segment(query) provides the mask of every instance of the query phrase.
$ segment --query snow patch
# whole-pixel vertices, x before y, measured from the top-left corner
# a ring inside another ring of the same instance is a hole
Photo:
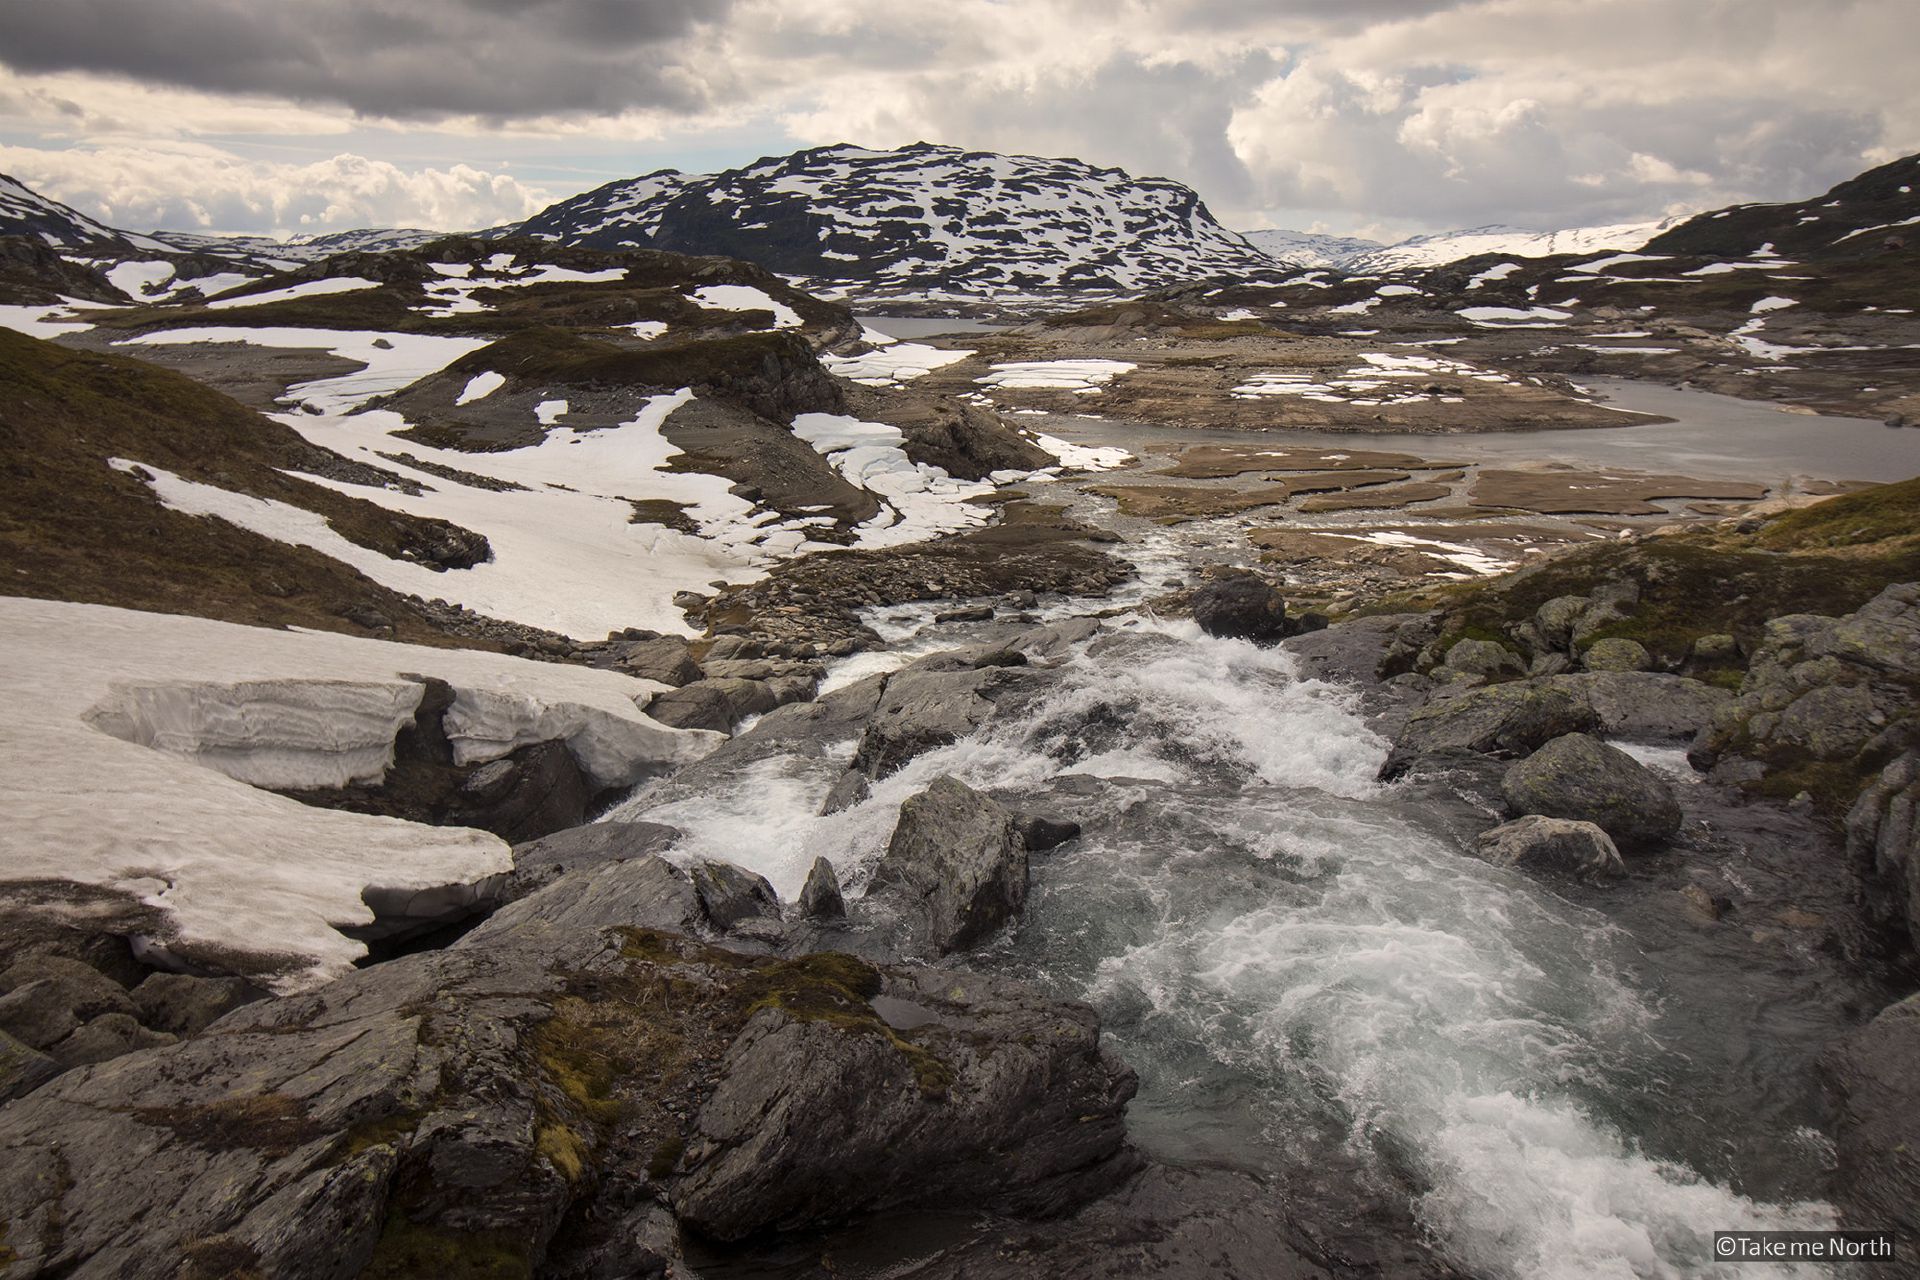
[[[269,980],[282,993],[306,989],[345,974],[366,949],[336,928],[371,924],[366,889],[427,890],[469,885],[511,868],[509,846],[492,835],[307,806],[239,780],[248,775],[289,786],[330,786],[344,777],[373,775],[421,695],[415,674],[446,680],[456,692],[445,723],[462,760],[495,759],[530,741],[564,739],[587,770],[611,786],[700,757],[718,736],[670,729],[641,715],[634,703],[662,686],[616,673],[482,652],[421,647],[327,633],[291,632],[92,605],[0,598],[0,646],[9,656],[0,677],[9,709],[9,732],[0,739],[0,880],[69,881],[126,893],[166,914],[172,936],[156,939],[163,949],[202,946],[289,959],[290,967]]]

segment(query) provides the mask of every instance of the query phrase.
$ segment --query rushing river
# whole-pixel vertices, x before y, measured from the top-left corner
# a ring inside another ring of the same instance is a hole
[[[1839,978],[1809,956],[1754,974],[1739,953],[1688,942],[1679,926],[1635,938],[1602,908],[1468,857],[1446,805],[1374,779],[1387,747],[1355,711],[1350,690],[1301,677],[1291,656],[1133,615],[1083,649],[1057,683],[1017,717],[915,760],[853,809],[822,818],[817,810],[845,757],[762,759],[727,786],[657,808],[642,797],[630,812],[685,828],[684,854],[742,861],[794,896],[814,856],[828,855],[857,888],[880,859],[900,802],[942,774],[1084,824],[1081,838],[1034,861],[1034,894],[1017,935],[971,960],[1100,1008],[1112,1043],[1143,1077],[1131,1122],[1137,1143],[1162,1160],[1220,1162],[1272,1176],[1304,1214],[1360,1229],[1379,1206],[1407,1205],[1451,1261],[1478,1276],[1712,1276],[1711,1232],[1736,1227],[1817,1230],[1834,1219],[1819,1195],[1830,1159],[1812,1066],[1820,1045],[1844,1026],[1830,988]],[[1649,944],[1675,953],[1651,962]]]
[[[1829,1229],[1830,1121],[1817,1070],[1821,1052],[1878,998],[1864,979],[1818,941],[1763,927],[1774,907],[1845,914],[1847,885],[1809,875],[1806,849],[1732,833],[1647,865],[1610,890],[1544,883],[1472,858],[1471,834],[1497,820],[1473,787],[1375,781],[1388,744],[1367,726],[1353,690],[1305,677],[1290,652],[1213,638],[1142,611],[1111,620],[1041,695],[960,742],[918,757],[850,809],[821,817],[820,804],[856,747],[762,757],[693,795],[640,794],[617,815],[670,822],[688,833],[675,856],[720,858],[752,867],[792,900],[815,856],[828,856],[856,895],[881,857],[902,801],[947,773],[1021,808],[1073,817],[1084,834],[1033,862],[1033,891],[1019,929],[966,961],[1097,1006],[1110,1041],[1143,1080],[1129,1119],[1136,1144],[1159,1161],[1246,1169],[1270,1180],[1299,1218],[1337,1236],[1417,1232],[1466,1275],[1509,1278],[1743,1277],[1802,1273],[1714,1263],[1710,1242],[1716,1229]],[[1328,436],[1328,441],[1475,456],[1540,456],[1720,475],[1920,472],[1920,433],[1788,415],[1696,393],[1612,389],[1683,420],[1669,426],[1495,437]],[[1222,553],[1214,526],[1121,522],[1140,578],[1102,608],[1141,604]],[[840,663],[828,689],[976,637],[975,626],[932,623],[932,605],[872,614],[887,647]],[[1677,907],[1702,866],[1748,888],[1752,916],[1709,928]],[[1824,468],[1803,441],[1847,430],[1869,450]],[[1083,420],[1075,432],[1092,443],[1143,444],[1152,428]],[[1691,787],[1678,751],[1640,752]]]

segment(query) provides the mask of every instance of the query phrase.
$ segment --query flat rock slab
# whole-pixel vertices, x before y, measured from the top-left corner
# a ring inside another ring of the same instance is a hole
[[[1769,491],[1767,486],[1741,482],[1704,480],[1679,476],[1553,468],[1540,470],[1480,470],[1467,497],[1470,505],[1559,514],[1650,515],[1664,511],[1652,499],[1734,499],[1752,501],[1764,499]]]
[[[1401,453],[1364,450],[1317,449],[1302,447],[1261,447],[1246,445],[1200,445],[1182,450],[1174,466],[1158,474],[1185,479],[1221,478],[1256,472],[1390,469],[1395,470],[1447,469],[1460,466],[1458,462],[1432,461]]]

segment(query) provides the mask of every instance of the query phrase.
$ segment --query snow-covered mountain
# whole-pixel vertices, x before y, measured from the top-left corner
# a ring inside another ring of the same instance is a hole
[[[108,227],[63,204],[34,191],[8,175],[0,174],[0,234],[31,237],[57,249],[145,248],[154,249],[163,247],[145,237],[131,236]]]
[[[1415,237],[1347,260],[1341,269],[1354,274],[1383,274],[1390,271],[1433,267],[1475,256],[1495,254],[1507,257],[1535,258],[1571,254],[1634,251],[1645,245],[1650,239],[1680,222],[1681,218],[1656,221],[1619,224],[1541,232],[1496,225]]]
[[[1466,258],[1489,254],[1526,258],[1571,254],[1631,251],[1643,247],[1649,240],[1681,224],[1685,219],[1673,218],[1659,221],[1619,224],[1541,232],[1498,225],[1417,236],[1389,245],[1361,239],[1273,229],[1244,233],[1244,238],[1279,262],[1312,268],[1334,269],[1351,274],[1383,274],[1400,270],[1430,268]]]
[[[708,176],[663,171],[617,182],[555,205],[522,225],[522,232],[571,244],[607,248],[646,246],[693,254],[717,254],[748,260],[828,293],[1009,295],[1084,290],[1140,290],[1211,277],[1272,273],[1273,260],[1218,224],[1194,190],[1175,182],[1095,167],[1077,160],[1004,155],[921,143],[888,152],[843,145],[808,150]]]
[[[284,240],[248,235],[216,235],[192,232],[156,231],[152,237],[171,250],[217,256],[284,269],[344,252],[379,252],[411,249],[455,233],[409,228],[392,229],[368,228],[290,237]]]
[[[1385,248],[1382,243],[1370,240],[1280,229],[1264,229],[1242,233],[1244,239],[1277,261],[1309,268],[1339,268],[1352,259]]]

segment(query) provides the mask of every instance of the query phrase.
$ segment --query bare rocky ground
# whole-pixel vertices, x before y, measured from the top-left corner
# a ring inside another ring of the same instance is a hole
[[[22,1275],[671,1275],[692,1257],[865,1256],[869,1216],[938,1210],[920,1275],[1448,1275],[1405,1214],[1377,1207],[1335,1224],[1303,1222],[1247,1174],[1149,1166],[1125,1142],[1132,1073],[1103,1048],[1093,1012],[939,960],[1015,920],[1051,819],[936,784],[903,811],[879,891],[847,909],[830,866],[791,904],[738,867],[668,865],[657,829],[572,826],[595,798],[566,795],[566,770],[515,760],[533,802],[495,819],[523,843],[480,921],[392,942],[376,964],[318,992],[275,1000],[228,976],[155,974],[124,941],[150,924],[129,903],[22,890],[1,971],[0,1266]],[[1218,561],[1260,565],[1293,606],[1347,614],[1345,623],[1292,643],[1315,670],[1355,681],[1396,746],[1392,769],[1576,831],[1506,831],[1487,846],[1529,872],[1601,879],[1628,850],[1681,832],[1686,853],[1638,875],[1633,911],[1731,938],[1761,964],[1808,936],[1911,989],[1915,669],[1911,485],[1770,519],[1814,496],[1724,480],[1468,462],[1446,456],[1288,447],[1261,441],[1148,452],[1127,471],[1002,492],[994,524],[923,544],[816,554],[681,603],[704,634],[691,641],[636,630],[580,642],[385,596],[350,627],[427,631],[662,679],[653,713],[670,723],[747,731],[674,782],[693,789],[782,741],[858,737],[846,794],[1030,699],[1092,621],[1038,627],[1039,607],[1079,597],[1084,612],[1136,575],[1118,524],[1215,535]],[[1367,284],[1244,321],[1223,317],[1256,301],[1228,291],[1035,324],[900,390],[852,388],[825,376],[811,351],[850,340],[843,312],[809,312],[806,337],[708,333],[729,357],[703,371],[715,407],[667,431],[687,457],[788,512],[823,507],[851,526],[870,502],[781,431],[795,411],[847,410],[901,426],[922,456],[958,475],[1035,465],[1020,411],[1097,413],[1169,426],[1454,432],[1619,425],[1570,379],[1593,363],[1564,348],[1632,318],[1623,294],[1556,331],[1486,331],[1421,298]],[[1853,1222],[1914,1227],[1910,1124],[1915,1016],[1897,1003],[1832,1050],[1841,1108],[1839,1199]],[[1846,351],[1783,370],[1726,335],[1753,314],[1728,303],[1698,325],[1661,319],[1696,365],[1647,354],[1641,371],[1858,411],[1903,411],[1903,364],[1886,360],[1879,390],[1846,389]],[[525,408],[559,384],[592,416],[603,351],[544,342],[495,406],[463,412],[460,368],[395,400],[430,441],[481,451],[526,442]],[[868,610],[917,602],[998,624],[993,639],[815,699],[825,660],[877,643]],[[1713,782],[1657,833],[1636,824],[1664,810],[1660,788],[1586,738],[1615,732],[1689,744]],[[339,362],[224,346],[168,359],[252,405]],[[982,388],[995,364],[1065,360],[1134,364],[1087,396],[1075,388]],[[1762,895],[1716,870],[1714,831],[1761,829],[1788,886]],[[1768,320],[1768,341],[1887,347],[1909,321],[1882,316],[1847,327]],[[436,772],[418,797],[307,797],[443,821],[474,775]],[[634,386],[663,387],[648,342],[603,336]],[[1552,305],[1558,294],[1526,276],[1483,284],[1488,305]],[[306,268],[302,278],[392,269],[401,292],[421,285],[423,254],[408,266],[358,260]],[[1201,615],[1218,582],[1190,579],[1152,603]],[[633,308],[587,289],[564,312],[602,320]],[[366,320],[364,300],[300,308],[297,320]],[[1819,847],[1825,869],[1785,866],[1795,847]]]

